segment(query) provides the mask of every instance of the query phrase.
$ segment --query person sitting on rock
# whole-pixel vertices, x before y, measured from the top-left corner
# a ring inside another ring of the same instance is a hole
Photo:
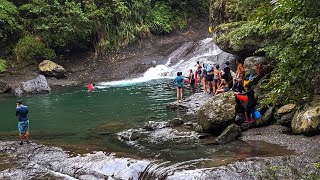
[[[237,92],[235,93],[241,95],[245,95],[249,98],[248,99],[245,109],[245,117],[246,121],[244,122],[249,122],[249,119],[251,119],[250,123],[253,123],[254,121],[254,119],[253,114],[255,109],[255,105],[254,90],[252,88],[251,84],[249,83],[246,85],[247,91],[243,93],[239,93]]]
[[[228,83],[227,83],[225,79],[221,79],[221,81],[218,87],[218,88],[215,93],[214,96],[220,93],[223,93],[228,91],[229,89]]]
[[[240,79],[237,79],[235,83],[233,85],[232,89],[234,92],[238,92],[241,93],[245,91],[243,84],[243,82],[242,78],[238,78]]]

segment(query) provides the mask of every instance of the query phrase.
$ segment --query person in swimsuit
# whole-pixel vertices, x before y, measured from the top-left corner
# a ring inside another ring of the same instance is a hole
[[[235,81],[239,79],[240,78],[243,80],[245,72],[244,68],[242,64],[239,59],[237,60],[236,61],[237,67],[236,74],[234,80],[234,84],[235,82]]]
[[[225,79],[222,79],[219,86],[214,95],[214,96],[220,93],[226,92],[230,89],[229,88],[228,84]]]
[[[213,73],[214,71],[212,65],[209,64],[206,69],[207,70],[207,74],[208,88],[208,92],[211,93],[212,93],[212,90],[214,86],[212,85],[214,84],[213,79],[214,73]]]
[[[216,68],[213,72],[213,80],[212,84],[213,88],[213,92],[215,93],[218,85],[219,85],[221,78],[221,72],[219,71],[219,67],[221,66],[217,65],[216,64]]]
[[[191,87],[190,90],[192,94],[195,88],[195,81],[194,74],[191,68],[190,71],[189,75],[190,87]]]
[[[180,102],[178,101],[182,100],[183,92],[182,92],[184,80],[184,77],[182,76],[182,72],[177,72],[177,77],[175,79],[177,94],[177,101]]]
[[[204,93],[207,93],[207,79],[208,75],[207,74],[206,66],[207,65],[203,64],[202,75],[201,73],[203,85]]]
[[[196,85],[200,84],[201,76],[200,78],[201,72],[202,66],[201,66],[199,61],[197,61],[197,65],[195,75]]]

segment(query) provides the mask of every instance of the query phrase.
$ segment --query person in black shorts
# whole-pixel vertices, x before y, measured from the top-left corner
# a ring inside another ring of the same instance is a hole
[[[255,107],[254,90],[253,90],[251,85],[250,84],[249,82],[246,86],[247,90],[246,92],[242,93],[236,93],[242,95],[246,95],[248,97],[248,101],[245,108],[245,116],[246,122],[249,122],[249,119],[251,119],[250,123],[253,123],[254,121],[253,114]]]

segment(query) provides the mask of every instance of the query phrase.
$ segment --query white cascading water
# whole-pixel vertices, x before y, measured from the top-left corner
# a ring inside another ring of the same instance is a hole
[[[185,77],[188,74],[190,69],[196,70],[196,62],[199,61],[202,65],[203,63],[212,65],[217,64],[221,64],[218,55],[224,52],[214,43],[212,38],[207,38],[197,42],[186,42],[176,50],[169,55],[168,59],[166,64],[158,65],[155,67],[150,68],[144,73],[142,77],[131,79],[117,81],[103,82],[99,83],[98,88],[105,88],[111,86],[124,86],[131,85],[157,79],[169,78],[171,79],[175,77],[177,72],[181,71]]]

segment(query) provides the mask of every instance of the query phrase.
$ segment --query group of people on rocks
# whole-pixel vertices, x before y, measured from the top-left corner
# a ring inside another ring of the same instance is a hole
[[[223,93],[231,90],[235,93],[236,99],[236,113],[243,113],[247,122],[254,123],[254,116],[255,106],[257,101],[255,98],[251,83],[247,83],[247,81],[244,81],[245,77],[245,71],[243,65],[240,60],[236,60],[237,68],[234,77],[229,66],[231,64],[227,61],[223,70],[220,70],[219,64],[214,67],[210,64],[204,64],[201,66],[199,61],[198,61],[195,69],[195,73],[192,69],[189,70],[189,74],[187,78],[182,76],[182,72],[178,72],[175,79],[177,92],[177,100],[179,103],[182,99],[183,93],[183,84],[190,83],[190,89],[199,89],[200,85],[203,84],[203,92],[207,94],[212,94],[215,96],[220,93]],[[261,64],[257,64],[255,70],[255,74],[260,75],[264,72]],[[244,108],[242,105],[242,102],[243,101],[247,102]],[[249,78],[254,77],[251,73]]]

